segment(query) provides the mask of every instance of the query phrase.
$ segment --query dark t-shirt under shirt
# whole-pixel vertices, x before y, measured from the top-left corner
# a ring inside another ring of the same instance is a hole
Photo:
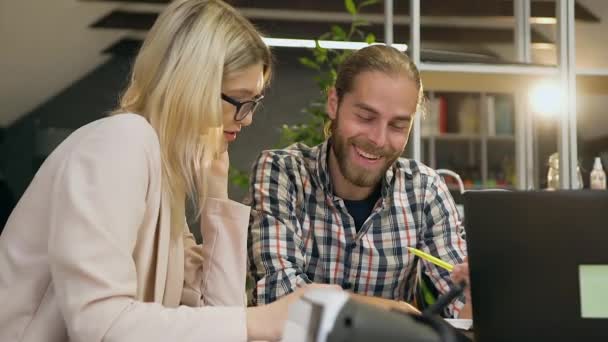
[[[374,207],[380,196],[380,186],[367,198],[362,200],[344,200],[345,205],[349,213],[353,218],[355,222],[356,231],[359,232],[363,224],[373,211]]]

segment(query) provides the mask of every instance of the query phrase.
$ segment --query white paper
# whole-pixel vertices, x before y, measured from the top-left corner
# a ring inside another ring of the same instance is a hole
[[[454,327],[454,328],[464,330],[470,330],[474,321],[471,319],[445,319],[448,323]]]

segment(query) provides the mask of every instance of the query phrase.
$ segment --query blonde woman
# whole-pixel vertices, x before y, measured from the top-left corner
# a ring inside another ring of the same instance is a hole
[[[152,28],[135,62],[131,81],[116,112],[111,116],[89,124],[76,131],[45,161],[9,219],[0,241],[0,341],[243,341],[249,339],[279,339],[288,305],[296,296],[269,306],[245,309],[243,299],[246,269],[246,234],[250,208],[227,199],[227,143],[235,139],[239,130],[249,124],[270,74],[271,54],[252,25],[232,8],[219,0],[180,0],[169,5]],[[184,209],[186,198],[196,193],[198,197],[203,246],[196,245],[185,224]]]

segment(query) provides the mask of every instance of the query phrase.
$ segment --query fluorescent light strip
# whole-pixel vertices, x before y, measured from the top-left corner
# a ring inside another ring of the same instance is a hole
[[[296,39],[276,38],[263,38],[264,42],[269,46],[282,47],[305,48],[315,48],[316,46],[315,40]],[[322,48],[332,49],[353,50],[357,50],[371,45],[378,44],[385,45],[381,43],[370,44],[363,42],[339,41],[318,40],[319,44]],[[401,51],[407,51],[407,44],[392,44],[391,46]]]

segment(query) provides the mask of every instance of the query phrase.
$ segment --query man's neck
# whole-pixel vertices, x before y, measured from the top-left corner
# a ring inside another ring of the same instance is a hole
[[[363,200],[369,197],[377,188],[378,184],[368,187],[364,187],[358,186],[348,181],[342,173],[338,164],[338,162],[332,147],[330,147],[328,165],[329,172],[333,187],[333,190],[336,195],[343,199],[350,200]]]

